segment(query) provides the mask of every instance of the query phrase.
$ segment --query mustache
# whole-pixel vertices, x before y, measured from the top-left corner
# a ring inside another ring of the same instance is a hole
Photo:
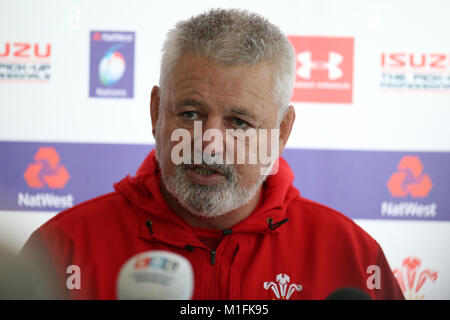
[[[228,178],[235,177],[236,175],[236,171],[233,165],[231,164],[223,164],[214,162],[218,159],[222,159],[220,157],[216,157],[205,154],[203,154],[202,157],[202,163],[200,163],[194,164],[194,157],[193,155],[189,164],[187,164],[183,163],[179,165],[184,171],[186,171],[190,169],[194,166],[196,165],[200,165],[205,168],[207,169],[214,170],[221,172],[223,174]]]

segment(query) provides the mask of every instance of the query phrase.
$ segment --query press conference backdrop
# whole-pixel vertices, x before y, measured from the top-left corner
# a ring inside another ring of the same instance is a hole
[[[407,298],[412,299],[450,299],[450,264],[449,251],[450,229],[450,38],[449,1],[260,1],[123,1],[1,0],[0,7],[0,237],[3,244],[18,252],[32,231],[57,213],[90,198],[113,190],[112,184],[128,174],[133,174],[153,145],[149,113],[150,89],[158,82],[161,45],[167,32],[176,22],[214,7],[235,7],[248,9],[266,16],[286,34],[296,50],[297,70],[292,102],[296,110],[296,121],[284,155],[295,172],[295,184],[304,196],[339,210],[356,222],[379,242]]]

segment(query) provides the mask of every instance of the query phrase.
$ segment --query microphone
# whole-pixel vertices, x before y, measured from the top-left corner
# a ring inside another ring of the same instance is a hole
[[[157,251],[148,251],[135,255],[125,262],[120,269],[116,286],[117,290],[117,296],[119,300],[187,300],[191,299],[193,292],[193,272],[191,264],[187,259],[180,255],[172,252],[156,250]]]
[[[325,300],[372,300],[370,296],[365,292],[359,289],[351,287],[345,287],[347,288],[342,288],[335,291],[330,294]]]

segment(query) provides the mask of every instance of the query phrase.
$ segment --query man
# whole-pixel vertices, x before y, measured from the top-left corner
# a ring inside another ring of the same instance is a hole
[[[86,202],[59,214],[41,227],[31,236],[23,251],[37,253],[53,268],[65,298],[117,299],[116,282],[120,267],[133,255],[150,250],[166,250],[185,256],[192,265],[195,280],[193,299],[324,299],[335,290],[345,287],[355,287],[378,299],[395,299],[403,297],[380,247],[374,240],[349,219],[331,209],[302,198],[292,184],[293,174],[286,162],[280,157],[291,131],[295,117],[294,108],[289,103],[295,72],[294,50],[279,29],[260,16],[242,10],[213,10],[179,23],[169,33],[163,49],[160,85],[151,90],[151,118],[156,147],[147,157],[134,177],[127,177],[115,185],[115,192]],[[79,266],[81,279],[78,288],[66,288],[68,266]]]

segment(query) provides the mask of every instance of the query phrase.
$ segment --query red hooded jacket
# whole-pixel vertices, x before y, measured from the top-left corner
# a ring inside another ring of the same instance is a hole
[[[324,299],[335,290],[344,287],[355,287],[367,292],[373,299],[403,299],[403,295],[378,243],[347,217],[331,209],[303,198],[292,184],[294,175],[282,157],[278,173],[268,177],[264,184],[262,201],[256,210],[248,217],[228,230],[212,230],[191,227],[170,210],[159,189],[160,176],[154,150],[147,157],[135,177],[127,177],[114,185],[116,191],[85,202],[58,214],[34,232],[24,247],[23,252],[40,252],[41,257],[46,256],[56,275],[65,298],[74,299],[116,299],[116,280],[121,267],[132,255],[149,250],[168,250],[184,256],[191,262],[194,273],[194,299]],[[66,272],[69,265],[79,265],[81,273],[81,289],[68,289],[65,284],[70,275]],[[374,283],[372,265],[378,266],[378,284],[371,290],[366,283]]]

